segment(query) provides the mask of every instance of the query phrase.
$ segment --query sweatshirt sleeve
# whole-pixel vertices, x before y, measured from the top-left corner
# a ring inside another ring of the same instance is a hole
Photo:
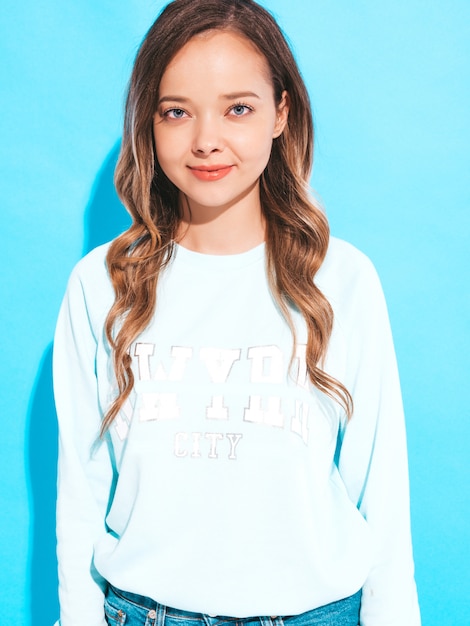
[[[362,255],[361,270],[351,285],[345,332],[348,342],[346,374],[345,383],[354,400],[354,415],[344,429],[338,462],[339,470],[351,498],[367,521],[372,537],[373,565],[363,589],[360,625],[365,626],[420,626],[420,619],[415,582],[410,530],[409,487],[405,426],[397,367],[386,305],[379,279],[370,261]]]
[[[105,532],[105,519],[113,478],[113,470],[107,442],[98,438],[102,416],[99,403],[96,371],[97,337],[99,331],[93,328],[92,317],[88,309],[81,278],[77,267],[72,274],[59,315],[54,342],[54,390],[59,426],[58,489],[57,512],[57,547],[59,570],[60,626],[106,626],[103,604],[105,583],[93,566],[93,546],[97,538]]]

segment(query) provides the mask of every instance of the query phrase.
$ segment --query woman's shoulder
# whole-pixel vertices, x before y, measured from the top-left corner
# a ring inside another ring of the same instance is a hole
[[[67,292],[70,299],[75,302],[84,301],[88,313],[91,317],[100,316],[110,308],[114,299],[114,292],[107,268],[106,258],[110,243],[106,243],[95,248],[82,257],[75,266],[72,271],[68,283]]]
[[[106,258],[111,242],[108,242],[95,248],[90,251],[77,262],[72,271],[71,276],[79,278],[82,282],[90,279],[95,282],[100,279],[105,280],[109,280],[107,267]]]
[[[321,269],[325,272],[331,272],[335,273],[340,269],[343,276],[345,272],[350,277],[355,274],[367,272],[371,272],[375,273],[375,269],[373,263],[367,255],[352,244],[342,239],[332,236],[331,235],[329,243],[328,250]]]
[[[327,253],[323,263],[316,277],[316,282],[327,298],[337,303],[347,306],[351,305],[353,300],[368,298],[375,294],[381,294],[381,284],[374,265],[367,255],[350,243],[335,237],[331,237]]]
[[[372,262],[367,255],[351,243],[340,238],[331,236],[324,263],[325,266],[334,265],[345,265],[350,266],[352,270],[356,270],[368,267],[373,267]]]

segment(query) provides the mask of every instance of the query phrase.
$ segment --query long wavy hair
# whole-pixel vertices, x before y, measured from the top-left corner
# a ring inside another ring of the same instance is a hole
[[[313,157],[313,125],[309,97],[292,53],[278,25],[270,13],[251,0],[175,0],[165,7],[146,35],[136,57],[128,91],[121,151],[115,174],[116,190],[133,219],[131,227],[111,243],[107,256],[107,265],[115,293],[115,301],[107,317],[105,330],[112,352],[118,392],[103,421],[102,432],[108,428],[131,392],[134,382],[129,350],[132,343],[151,321],[157,304],[157,285],[161,271],[170,262],[181,217],[179,206],[179,191],[162,170],[156,157],[152,128],[161,78],[170,61],[191,38],[205,31],[218,30],[234,32],[249,39],[265,57],[270,70],[276,104],[280,103],[283,91],[287,91],[289,100],[288,122],[282,134],[273,141],[270,159],[260,179],[260,199],[266,225],[266,269],[271,291],[291,330],[295,350],[296,334],[291,312],[294,307],[302,314],[308,329],[306,357],[308,375],[314,386],[338,402],[349,417],[352,412],[352,398],[344,386],[322,370],[333,325],[333,311],[328,301],[315,284],[314,278],[324,259],[329,241],[329,227],[324,213],[312,200],[308,186]]]

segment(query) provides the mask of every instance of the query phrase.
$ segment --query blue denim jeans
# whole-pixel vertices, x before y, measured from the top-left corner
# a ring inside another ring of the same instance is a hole
[[[108,626],[281,626],[358,626],[361,597],[361,591],[349,597],[318,608],[299,615],[278,617],[257,617],[239,618],[220,616],[212,616],[205,614],[183,611],[162,605],[149,598],[135,594],[121,591],[109,585],[105,600],[105,612]]]

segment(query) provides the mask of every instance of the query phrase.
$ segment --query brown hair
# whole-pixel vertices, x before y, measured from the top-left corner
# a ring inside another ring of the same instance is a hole
[[[106,334],[112,349],[118,394],[104,418],[103,432],[107,429],[131,392],[134,383],[129,346],[151,321],[156,305],[157,282],[161,271],[170,260],[180,219],[177,189],[161,169],[155,155],[152,125],[162,75],[175,54],[195,35],[210,30],[224,30],[237,33],[249,39],[266,58],[271,74],[276,103],[280,103],[283,91],[287,91],[289,99],[289,118],[283,132],[273,143],[270,159],[260,181],[260,200],[266,223],[266,253],[267,273],[271,290],[292,332],[295,348],[296,336],[290,312],[294,306],[304,317],[308,330],[306,358],[308,374],[313,385],[340,403],[349,417],[352,411],[352,399],[345,387],[320,369],[326,354],[333,323],[333,312],[329,303],[314,283],[314,278],[324,259],[329,242],[329,228],[325,215],[312,201],[308,188],[313,156],[313,124],[308,94],[291,51],[279,27],[270,13],[251,0],[175,0],[166,6],[148,32],[138,52],[131,77],[126,106],[122,147],[114,178],[118,194],[133,218],[132,227],[112,242],[107,255],[108,269],[115,293],[115,300],[106,320]]]

